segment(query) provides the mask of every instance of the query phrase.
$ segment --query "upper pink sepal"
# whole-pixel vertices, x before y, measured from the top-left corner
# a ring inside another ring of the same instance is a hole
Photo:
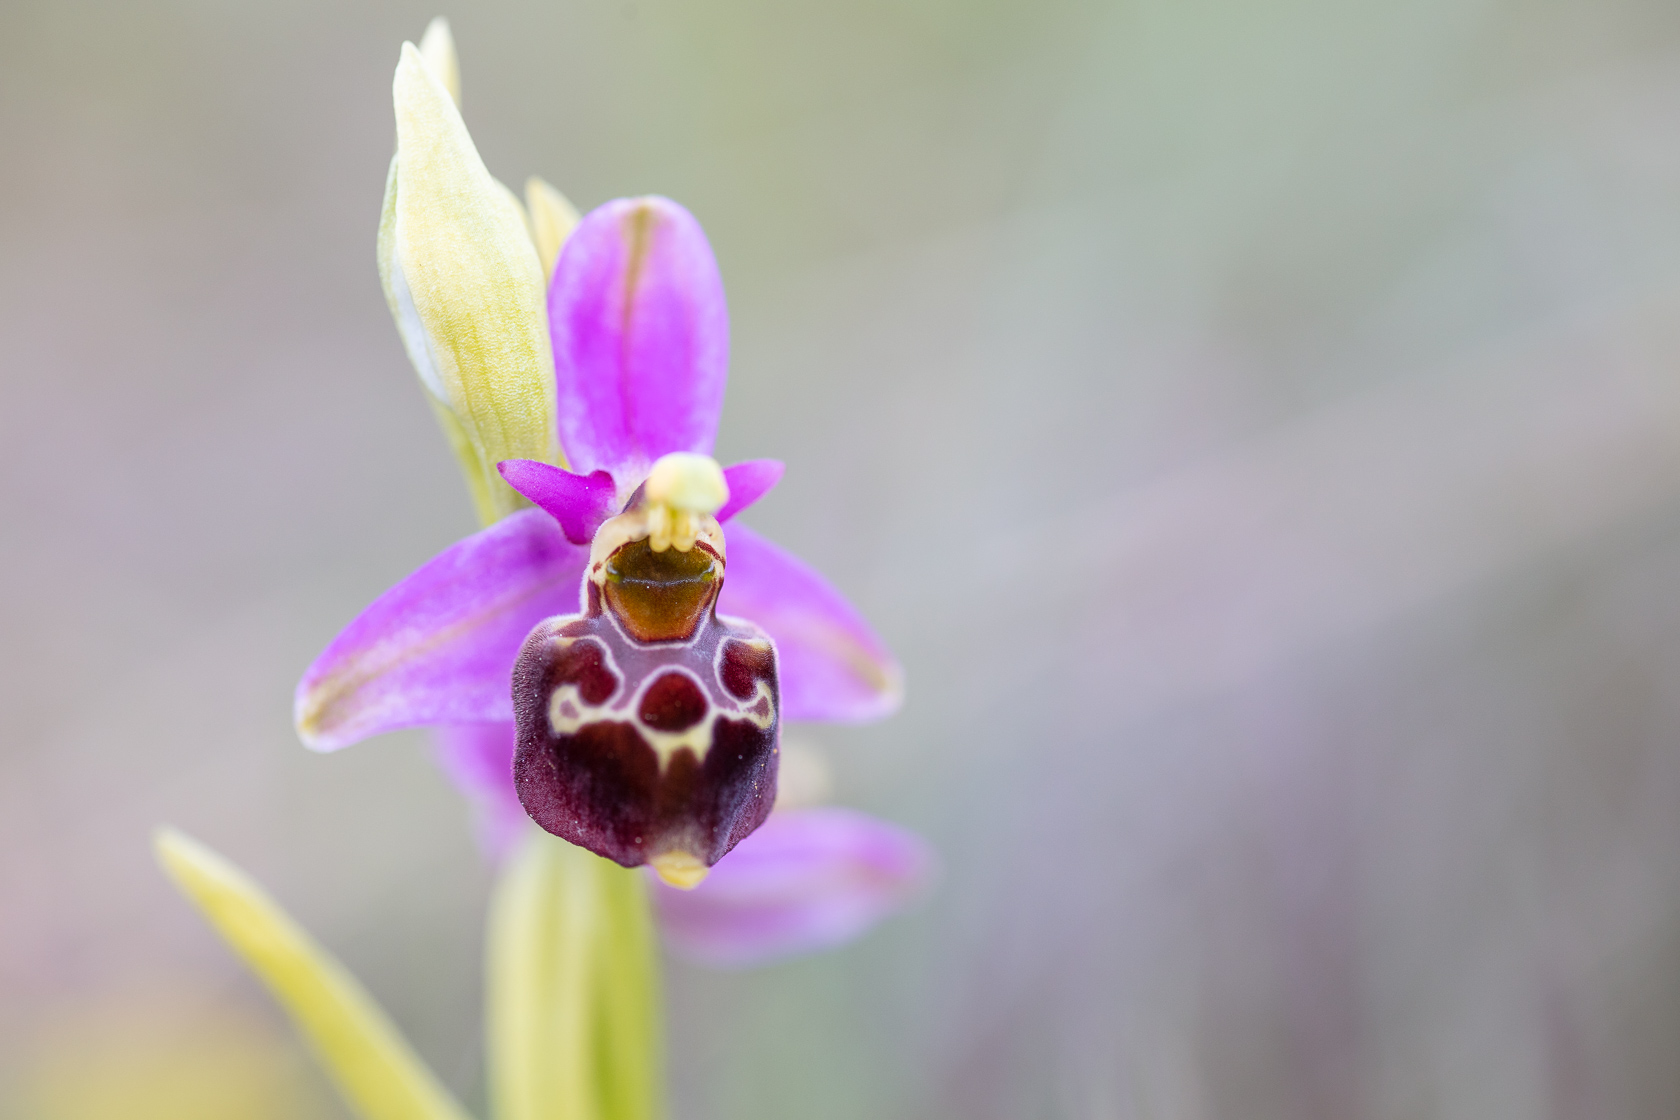
[[[550,285],[549,308],[560,412],[559,437],[573,469],[584,473],[606,469],[622,484],[645,474],[658,457],[677,450],[710,454],[722,406],[728,363],[728,318],[721,277],[709,243],[697,221],[685,208],[663,197],[649,197],[611,201],[588,214],[565,242]]]
[[[300,736],[313,750],[334,750],[381,732],[422,725],[512,721],[511,670],[522,642],[536,619],[576,611],[589,548],[569,542],[555,520],[541,509],[520,511],[448,548],[376,600],[335,639],[305,673],[296,691],[294,714]]]
[[[741,524],[731,523],[726,530],[727,562],[725,579],[718,606],[719,613],[749,619],[769,634],[776,644],[780,664],[783,720],[861,722],[883,717],[897,708],[902,698],[902,671],[890,651],[859,614],[832,585],[806,564]]]
[[[850,809],[825,807],[778,811],[715,866],[705,881],[690,892],[657,885],[656,898],[667,943],[679,955],[719,967],[743,967],[833,947],[855,938],[913,898],[930,878],[935,859],[925,842],[907,830]]]
[[[560,525],[568,540],[575,544],[589,546],[599,525],[616,513],[614,478],[606,471],[600,470],[588,475],[579,475],[537,460],[505,460],[497,465],[499,473],[510,486],[552,516]]]
[[[725,504],[715,515],[720,523],[725,522],[755,503],[770,491],[780,480],[786,468],[781,461],[773,459],[758,459],[741,462],[725,468],[724,474],[729,496]]]

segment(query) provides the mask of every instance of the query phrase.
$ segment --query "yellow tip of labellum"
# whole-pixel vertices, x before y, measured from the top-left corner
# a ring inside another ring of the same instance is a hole
[[[684,890],[692,890],[704,880],[710,869],[696,857],[689,853],[680,851],[668,851],[654,857],[649,861],[655,872],[663,882],[673,887]]]

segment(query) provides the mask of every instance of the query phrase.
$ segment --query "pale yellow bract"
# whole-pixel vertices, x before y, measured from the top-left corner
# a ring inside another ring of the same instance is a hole
[[[546,277],[524,213],[516,198],[488,172],[473,144],[445,78],[457,70],[445,27],[428,45],[443,78],[412,44],[404,43],[393,86],[398,142],[388,181],[378,241],[380,273],[402,339],[463,470],[482,521],[487,524],[527,504],[496,472],[498,461],[519,458],[564,465],[555,430],[555,385],[546,310]]]

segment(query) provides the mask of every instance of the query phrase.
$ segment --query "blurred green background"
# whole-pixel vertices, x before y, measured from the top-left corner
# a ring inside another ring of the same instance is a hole
[[[720,458],[783,457],[787,479],[748,519],[823,568],[873,619],[907,666],[908,705],[880,726],[802,731],[829,754],[841,799],[917,828],[942,852],[944,877],[923,904],[842,952],[742,974],[670,967],[672,1073],[678,1120],[863,1117],[1597,1120],[1680,1115],[1680,7],[1657,0],[852,2],[464,1],[447,10],[462,52],[465,117],[491,170],[510,184],[541,173],[582,205],[653,191],[689,205],[711,234],[732,300],[734,353]],[[356,610],[475,522],[383,305],[372,244],[393,132],[389,87],[399,45],[438,11],[417,5],[8,2],[0,13],[0,489],[4,512],[0,622],[0,1114],[9,1118],[341,1116],[271,1005],[151,866],[147,830],[168,820],[241,861],[363,977],[452,1086],[481,1099],[478,963],[488,877],[463,806],[412,734],[313,757],[290,732],[290,693],[299,672]]]

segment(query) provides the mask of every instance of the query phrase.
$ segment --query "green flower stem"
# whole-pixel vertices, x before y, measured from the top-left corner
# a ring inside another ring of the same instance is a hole
[[[493,1111],[498,1120],[662,1120],[664,1114],[662,1033],[657,950],[646,883],[642,876],[534,829],[503,873],[491,910],[487,968],[487,1038]]]

